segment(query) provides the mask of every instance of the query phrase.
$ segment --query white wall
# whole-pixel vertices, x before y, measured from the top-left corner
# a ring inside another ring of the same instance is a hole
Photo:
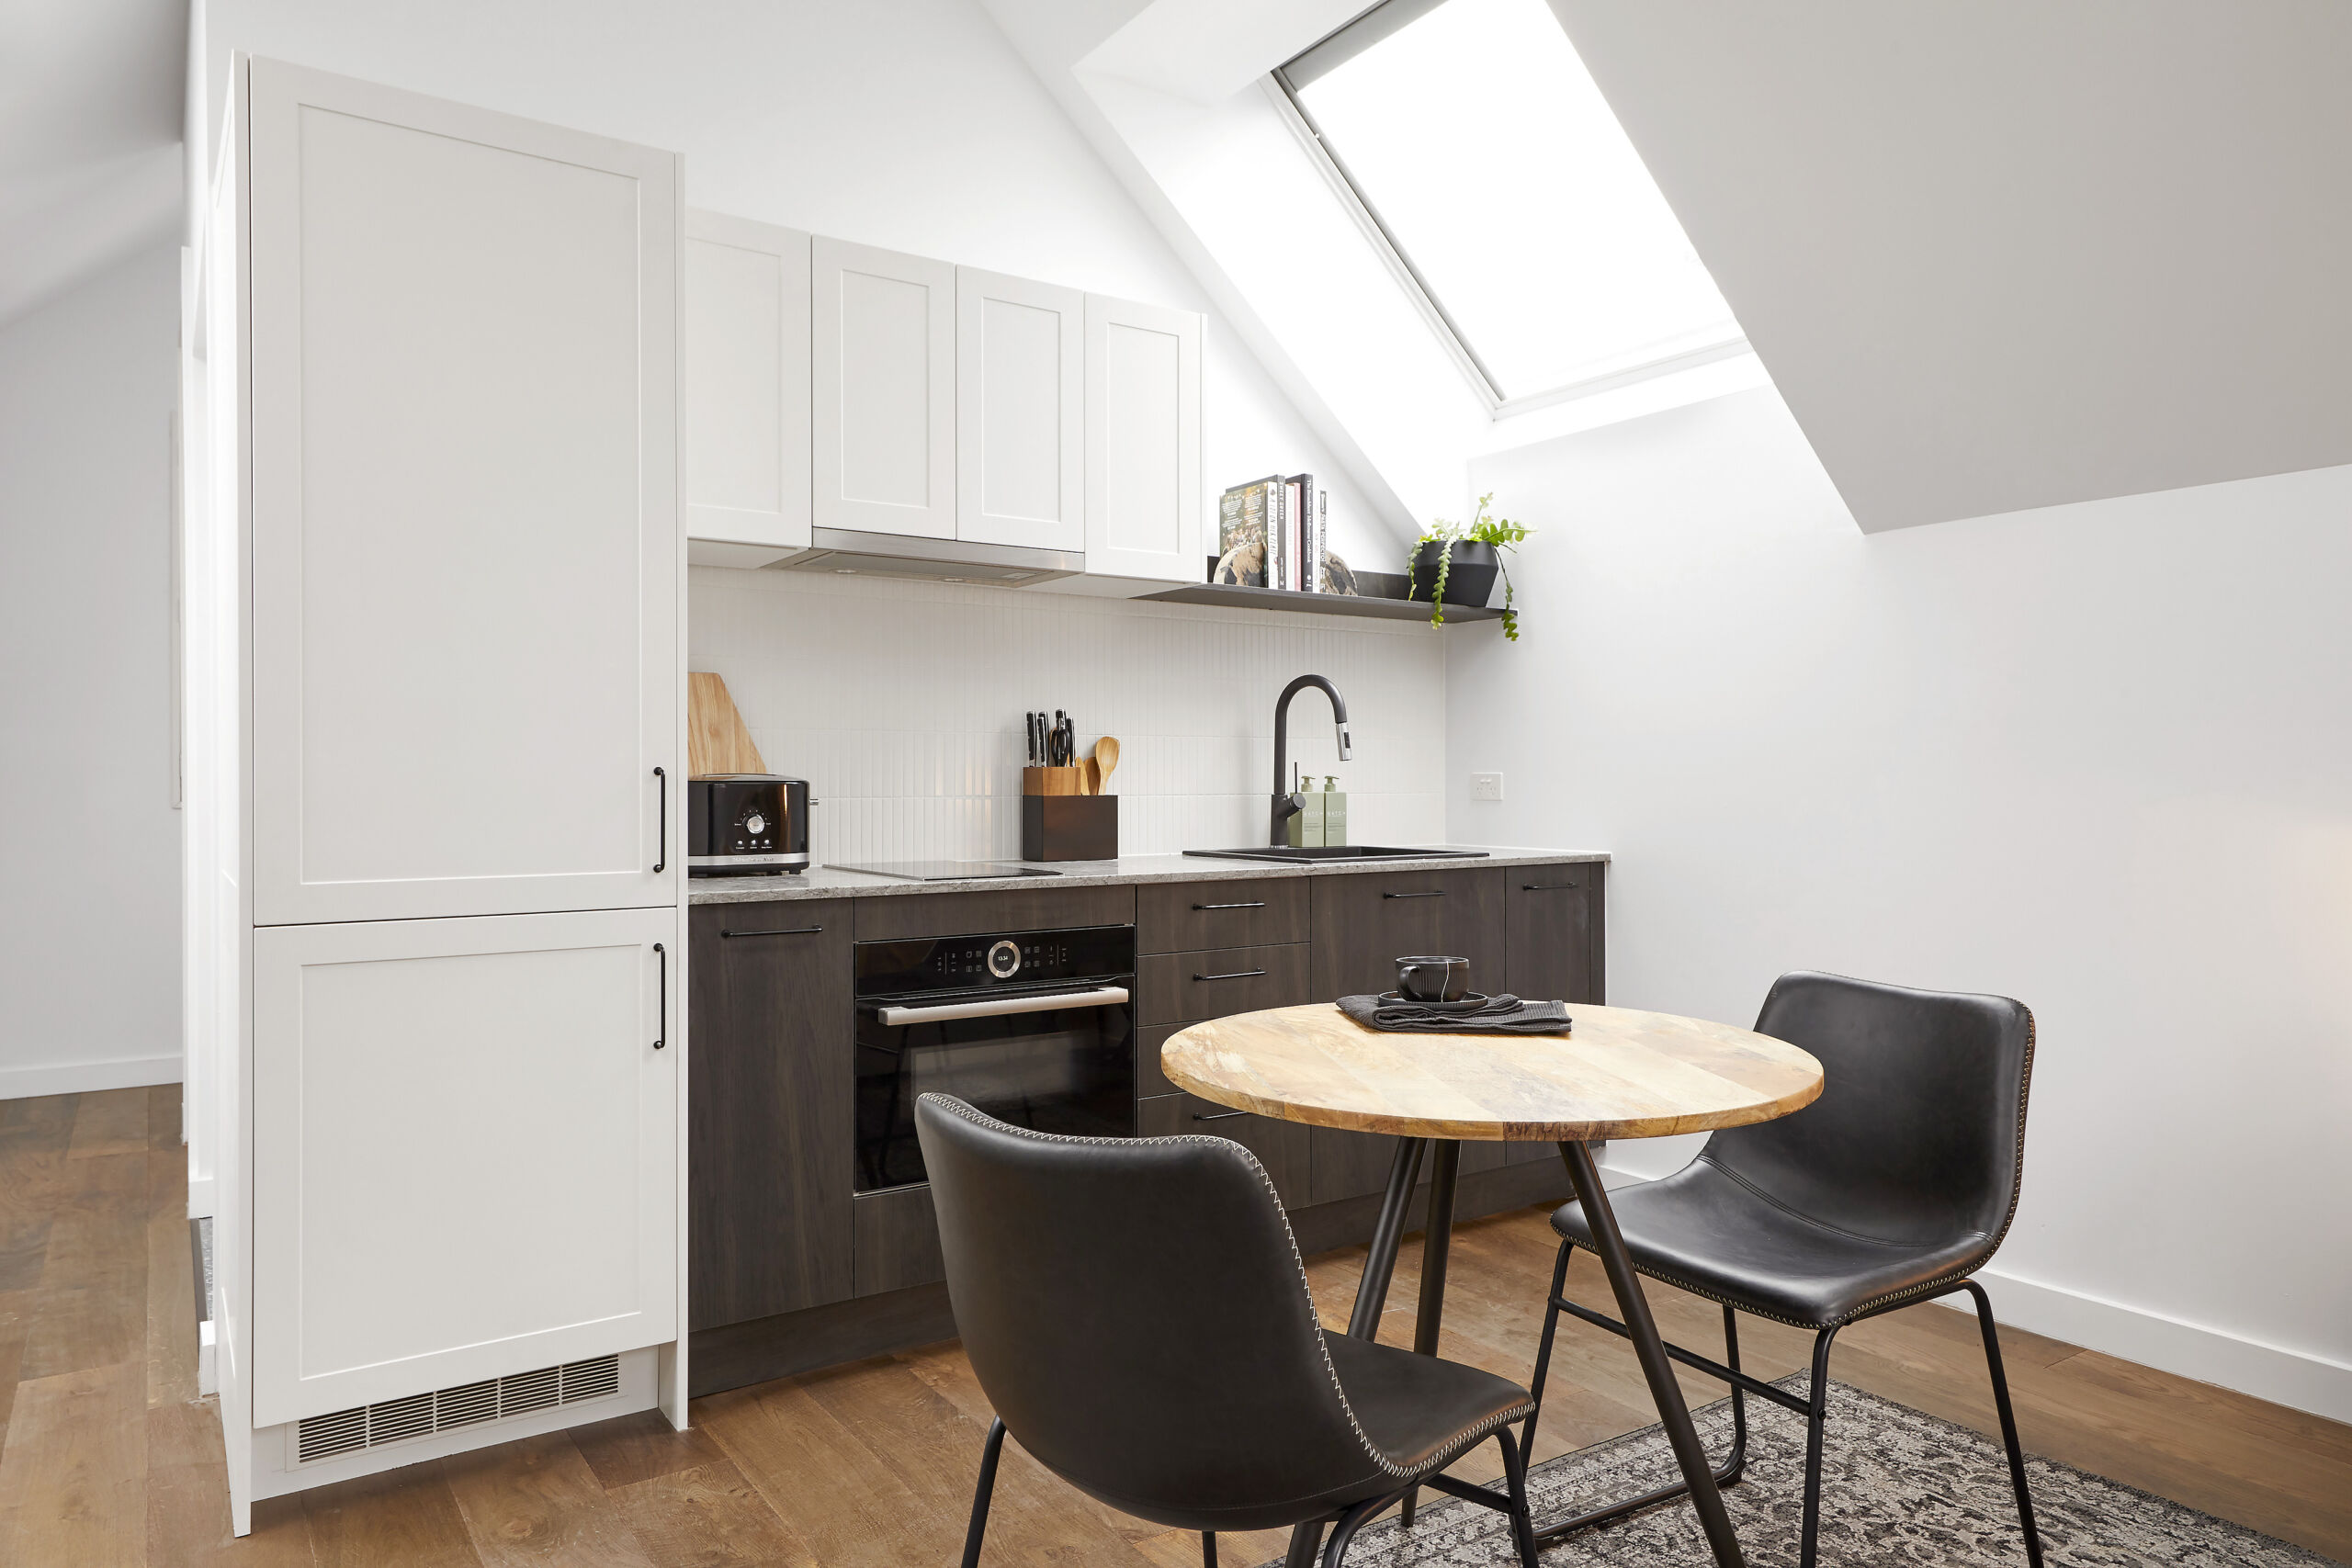
[[[1272,780],[1272,713],[1282,686],[1302,672],[1329,677],[1349,703],[1353,761],[1338,764],[1329,706],[1319,692],[1302,692],[1291,707],[1291,756],[1347,790],[1353,841],[1428,842],[1443,838],[1442,766],[1432,727],[1445,696],[1443,637],[1424,624],[1235,611],[877,578],[695,568],[690,586],[690,668],[721,673],[770,769],[812,781],[812,856],[820,863],[1016,855],[1023,711],[1068,709],[1085,750],[1106,732],[1123,742],[1112,791],[1120,796],[1121,851],[1137,855],[1263,842]]]
[[[170,630],[171,422],[175,395],[179,248],[166,243],[115,266],[0,330],[0,1098],[172,1081],[179,1078],[179,822],[173,806]]]
[[[619,0],[554,6],[521,0],[420,0],[393,7],[357,0],[210,0],[202,27],[210,135],[217,135],[230,51],[245,51],[683,152],[688,205],[1147,301],[1207,310],[1207,297],[974,0],[894,0],[888,6],[782,0],[665,6]],[[1269,472],[1310,470],[1333,484],[1335,539],[1351,561],[1396,558],[1403,537],[1360,502],[1368,491],[1314,434],[1221,320],[1212,314],[1204,359],[1204,457],[1207,495]]]
[[[1522,641],[1465,626],[1450,648],[1448,824],[1459,840],[1587,844],[1611,851],[1611,1000],[1744,1021],[1778,973],[1802,967],[2019,998],[2040,1027],[2022,1210],[1995,1268],[2003,1313],[2026,1325],[2337,1417],[2352,1419],[2352,1170],[2340,1151],[2352,1090],[2352,468],[2328,469],[1863,536],[1775,394],[1766,389],[1485,460],[1472,482],[1540,533],[1521,552]],[[1677,1146],[1614,1145],[1619,1164],[1657,1175],[1688,1155]],[[1504,770],[1505,803],[1468,802],[1470,770]]]

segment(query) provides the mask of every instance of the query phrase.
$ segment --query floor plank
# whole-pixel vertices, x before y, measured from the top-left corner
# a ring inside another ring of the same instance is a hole
[[[483,1568],[539,1568],[571,1564],[580,1568],[655,1568],[616,1506],[566,1433],[555,1432],[445,1459],[441,1465]]]
[[[72,1157],[80,1158],[144,1152],[148,1145],[148,1111],[151,1090],[143,1087],[85,1093],[80,1100],[68,1152]]]
[[[651,1475],[616,1489],[612,1495],[644,1551],[664,1568],[729,1568],[754,1564],[766,1568],[816,1568],[821,1561],[808,1544],[792,1532],[723,1453],[706,1463]]]
[[[300,1495],[312,1554],[318,1568],[483,1568],[457,1503],[438,1463],[427,1463],[336,1483]]]
[[[124,1362],[143,1365],[146,1349],[147,1182],[149,1156],[142,1146],[128,1152],[76,1155],[65,1163],[18,1376],[28,1381]]]
[[[648,1410],[571,1429],[571,1437],[602,1485],[610,1490],[687,1470],[729,1462],[710,1435],[698,1426],[678,1432],[659,1411]]]
[[[198,1398],[196,1371],[198,1343],[196,1306],[195,1264],[186,1206],[186,1160],[184,1151],[175,1145],[147,1151],[148,1215],[146,1229],[144,1347],[149,1406],[188,1404]]]
[[[76,1568],[138,1568],[146,1562],[144,1383],[141,1367],[128,1361],[26,1381],[18,1385],[0,1459],[0,1562],[73,1565]]]

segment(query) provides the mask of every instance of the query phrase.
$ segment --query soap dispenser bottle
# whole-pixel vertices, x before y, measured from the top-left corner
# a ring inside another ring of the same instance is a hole
[[[1300,797],[1302,808],[1293,819],[1297,834],[1296,842],[1304,847],[1319,847],[1327,843],[1327,795],[1316,789],[1313,778],[1309,776],[1305,780]]]
[[[1310,795],[1308,799],[1317,801],[1320,806],[1320,843],[1330,846],[1344,846],[1349,842],[1347,829],[1347,795],[1338,790],[1336,776],[1326,776],[1326,789],[1318,795]]]

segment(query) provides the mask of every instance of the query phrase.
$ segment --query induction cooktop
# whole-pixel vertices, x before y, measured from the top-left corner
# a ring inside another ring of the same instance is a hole
[[[883,863],[871,865],[830,865],[829,869],[922,882],[1001,879],[1060,875],[1059,872],[1032,868],[1010,863],[941,860]]]

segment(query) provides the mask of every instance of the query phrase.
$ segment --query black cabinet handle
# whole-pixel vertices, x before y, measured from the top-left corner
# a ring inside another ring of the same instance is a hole
[[[1522,885],[1522,890],[1530,892],[1559,890],[1575,890],[1578,885],[1574,882],[1557,885]]]
[[[659,1011],[657,1020],[658,1036],[653,1043],[654,1050],[662,1050],[666,1044],[666,950],[663,943],[656,942],[652,946],[660,965]]]
[[[1191,908],[1195,911],[1201,911],[1250,908],[1261,908],[1266,907],[1264,900],[1254,902],[1243,902],[1207,904],[1193,904]]]
[[[1446,896],[1445,890],[1432,890],[1419,892],[1398,892],[1387,891],[1381,894],[1384,899],[1413,898]]]
[[[1192,1121],[1202,1122],[1212,1122],[1243,1116],[1250,1113],[1245,1111],[1234,1111],[1207,1114],[1193,1113]]]
[[[1209,975],[1194,974],[1192,978],[1196,982],[1216,981],[1248,977],[1263,976],[1268,971],[1260,968],[1248,971]]]
[[[820,933],[825,929],[820,925],[812,925],[800,928],[786,928],[754,931],[737,931],[722,929],[719,934],[722,939]]]
[[[660,798],[659,816],[659,836],[657,840],[657,860],[651,870],[657,874],[664,872],[666,864],[666,774],[664,768],[657,766],[651,771],[659,783]]]

